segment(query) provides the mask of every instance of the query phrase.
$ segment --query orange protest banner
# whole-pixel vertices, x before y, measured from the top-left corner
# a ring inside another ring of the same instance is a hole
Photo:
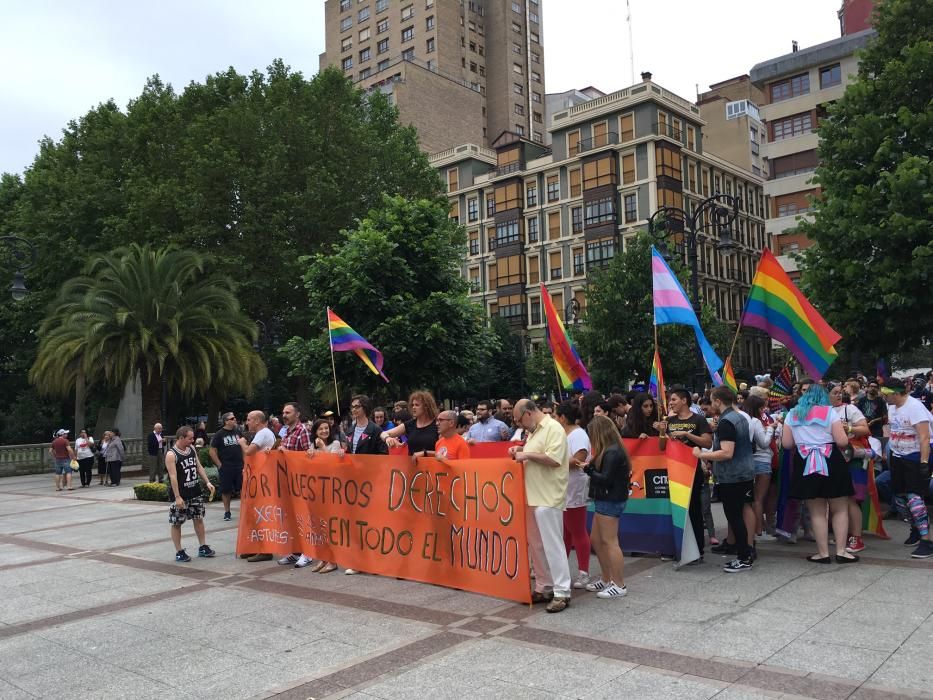
[[[436,584],[522,602],[530,602],[523,471],[512,459],[469,459],[452,461],[394,456],[344,456],[275,451],[247,457],[244,474],[237,553],[303,553],[361,571]]]

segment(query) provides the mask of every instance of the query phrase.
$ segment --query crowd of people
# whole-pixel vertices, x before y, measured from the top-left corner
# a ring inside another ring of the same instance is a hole
[[[241,490],[244,458],[261,451],[277,450],[345,454],[384,454],[404,448],[411,457],[467,458],[476,443],[508,441],[508,455],[524,465],[529,553],[535,577],[533,602],[546,603],[548,613],[567,609],[572,589],[587,590],[607,600],[626,596],[623,547],[617,532],[630,492],[630,461],[622,438],[676,440],[691,448],[697,461],[688,517],[701,555],[693,564],[703,564],[705,549],[726,557],[722,569],[729,574],[751,570],[758,556],[757,542],[813,540],[816,551],[806,557],[815,564],[856,564],[863,549],[861,504],[868,495],[857,470],[878,469],[877,487],[892,516],[909,522],[911,556],[922,560],[933,556],[925,498],[933,495],[929,464],[933,399],[933,372],[909,385],[898,379],[871,381],[858,374],[843,382],[798,381],[790,394],[776,399],[769,374],[758,377],[754,386],[741,385],[738,393],[722,385],[702,396],[671,386],[666,407],[645,391],[579,392],[556,404],[535,398],[476,402],[473,406],[441,410],[430,391],[418,391],[389,408],[375,405],[367,395],[353,396],[343,421],[330,410],[307,420],[297,402],[286,403],[279,418],[254,409],[241,424],[231,411],[222,416],[223,426],[210,438],[203,426],[179,428],[172,443],[157,423],[147,439],[150,482],[168,477],[172,537],[179,563],[192,560],[181,545],[181,524],[193,520],[202,558],[215,555],[205,540],[203,499],[199,479],[214,493],[196,448],[209,445],[209,460],[218,468],[225,520],[232,520],[231,500]],[[51,447],[56,463],[56,488],[71,488],[67,466],[76,462],[83,486],[89,485],[94,458],[104,458],[98,474],[118,486],[123,453],[118,431],[106,432],[98,446],[83,430],[73,450],[63,429]],[[790,497],[806,505],[791,526],[776,523],[778,457],[781,449],[792,452]],[[326,574],[339,569],[339,562],[316,561],[311,552],[295,552],[278,560],[279,564]],[[719,540],[711,505],[718,497],[725,517],[725,537]],[[272,560],[272,554],[240,554],[252,562]],[[591,552],[596,555],[601,575],[590,576]],[[571,553],[576,559],[577,576],[571,577]],[[672,560],[676,551],[653,553]]]

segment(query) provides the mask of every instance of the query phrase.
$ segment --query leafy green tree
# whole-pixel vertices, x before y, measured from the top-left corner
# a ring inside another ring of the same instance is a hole
[[[809,295],[843,337],[843,346],[866,352],[861,364],[872,366],[875,357],[918,347],[923,339],[933,338],[933,298],[928,292],[933,274],[933,201],[933,112],[930,86],[933,73],[933,0],[887,0],[876,4],[875,24],[878,34],[860,56],[858,76],[847,88],[844,96],[829,108],[829,116],[819,127],[821,164],[815,174],[822,191],[813,204],[814,220],[800,227],[817,244],[803,254],[803,282]]]
[[[211,255],[211,270],[232,279],[245,316],[265,322],[282,339],[305,331],[314,314],[305,304],[301,279],[306,269],[300,258],[329,248],[339,234],[382,203],[383,193],[430,200],[442,195],[441,181],[418,146],[416,131],[399,125],[397,111],[382,93],[360,91],[337,69],[324,70],[309,80],[277,59],[265,70],[244,75],[231,68],[177,91],[154,75],[124,110],[111,99],[65,125],[59,138],[44,138],[35,161],[22,177],[6,175],[0,181],[0,223],[3,233],[18,232],[37,244],[39,263],[29,274],[29,311],[0,309],[0,322],[16,331],[0,339],[0,362],[11,365],[17,385],[0,394],[0,414],[25,384],[25,371],[36,357],[35,309],[46,308],[68,278],[78,275],[88,260],[130,243],[168,245]],[[271,386],[282,387],[286,375],[272,362]],[[7,325],[9,313],[17,313],[18,325]]]
[[[79,371],[91,382],[120,387],[138,374],[141,378],[144,426],[159,421],[163,377],[172,392],[189,397],[195,394],[250,392],[265,375],[265,368],[252,346],[257,334],[256,326],[242,314],[231,283],[224,278],[205,273],[206,259],[202,255],[172,248],[155,249],[134,244],[111,254],[92,258],[83,274],[65,283],[40,327],[38,355],[29,376],[41,393],[64,395],[73,388]]]
[[[469,378],[474,378],[496,348],[497,338],[485,325],[481,308],[468,300],[466,283],[459,274],[466,244],[464,230],[448,218],[447,204],[433,200],[408,201],[402,197],[385,197],[382,208],[374,209],[352,229],[342,233],[342,240],[329,251],[303,259],[308,271],[303,275],[309,306],[315,317],[310,338],[293,337],[284,348],[294,372],[309,378],[315,390],[324,393],[333,382],[325,315],[328,306],[383,353],[393,397],[424,385],[441,393],[461,391]],[[370,372],[353,353],[335,353],[337,376],[342,386],[364,390],[380,395],[386,390],[383,380]]]
[[[615,256],[606,268],[591,273],[587,291],[587,303],[584,324],[577,334],[579,350],[597,388],[606,391],[614,385],[626,386],[635,379],[646,380],[650,371],[654,349],[653,307],[651,269],[651,239],[643,232],[627,243],[625,251]],[[660,351],[666,384],[693,385],[697,360],[695,335],[692,328],[679,325],[665,325],[658,328]],[[705,305],[701,310],[700,321],[708,340],[723,359],[730,348],[733,332],[728,324],[717,320],[711,307]],[[688,288],[684,266],[675,261],[670,264],[684,287]]]

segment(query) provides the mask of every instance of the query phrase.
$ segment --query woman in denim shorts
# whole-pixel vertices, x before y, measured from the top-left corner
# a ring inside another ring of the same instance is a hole
[[[601,569],[601,578],[587,585],[586,589],[605,599],[624,597],[627,592],[623,571],[624,559],[618,540],[619,518],[624,510],[628,497],[631,470],[630,461],[614,422],[606,416],[596,415],[587,426],[592,448],[592,461],[583,469],[590,477],[589,497],[594,499],[595,509],[591,537]]]

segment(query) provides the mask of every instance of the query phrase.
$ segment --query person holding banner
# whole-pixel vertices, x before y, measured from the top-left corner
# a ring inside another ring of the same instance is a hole
[[[518,462],[523,464],[525,472],[526,522],[529,549],[536,577],[532,603],[548,602],[546,612],[558,613],[570,606],[571,582],[569,566],[563,542],[563,512],[565,507],[569,472],[569,448],[565,432],[558,422],[545,414],[531,399],[520,399],[513,408],[513,425],[530,433],[525,445],[509,447],[509,454]]]
[[[252,440],[249,444],[244,437],[240,437],[239,442],[245,458],[260,452],[269,452],[275,447],[276,436],[268,426],[266,415],[261,411],[255,410],[248,413],[246,419],[246,426],[248,431],[253,434]],[[239,556],[253,563],[273,560],[272,553],[253,553],[245,552]]]
[[[438,438],[438,431],[435,421],[438,414],[438,409],[433,396],[428,390],[414,391],[409,398],[409,402],[412,418],[379,435],[384,440],[389,448],[397,447],[402,444],[399,438],[403,435],[407,437],[407,445],[410,456],[425,456],[428,452],[433,450]]]
[[[351,398],[350,408],[352,420],[352,435],[348,436],[348,451],[352,454],[388,454],[388,449],[384,441],[379,437],[381,429],[370,417],[372,410],[372,401],[367,395],[356,395]],[[385,416],[383,408],[382,414],[383,420]]]
[[[314,446],[307,428],[301,418],[301,410],[296,402],[288,402],[283,407],[282,416],[287,430],[279,446],[280,451],[291,451],[306,452],[313,454]],[[296,568],[303,568],[313,564],[313,557],[303,553],[294,553],[279,559],[278,564],[286,566],[290,565]]]
[[[566,552],[569,558],[571,548],[576,551],[579,575],[573,582],[573,588],[582,589],[590,583],[589,568],[591,542],[587,527],[587,497],[589,489],[589,480],[583,469],[591,460],[591,444],[586,431],[577,424],[581,412],[576,404],[570,401],[565,401],[556,406],[556,418],[563,428],[567,436],[568,446],[570,456],[566,507],[563,514],[564,540]]]
[[[647,393],[639,393],[634,398],[630,409],[627,414],[621,437],[642,439],[659,436],[659,432],[655,425],[656,412],[654,399]]]
[[[601,570],[601,579],[586,585],[586,590],[597,593],[597,597],[606,599],[621,598],[627,594],[627,588],[624,582],[624,556],[619,545],[619,520],[626,506],[630,486],[631,462],[614,423],[607,416],[595,416],[586,428],[592,444],[593,460],[583,469],[590,479],[589,496],[595,500],[595,512],[592,531],[593,542]]]
[[[451,410],[444,410],[437,416],[436,423],[440,436],[433,450],[428,452],[425,456],[435,456],[439,459],[454,460],[470,458],[470,448],[467,442],[459,433],[457,429],[457,422],[458,414]]]

